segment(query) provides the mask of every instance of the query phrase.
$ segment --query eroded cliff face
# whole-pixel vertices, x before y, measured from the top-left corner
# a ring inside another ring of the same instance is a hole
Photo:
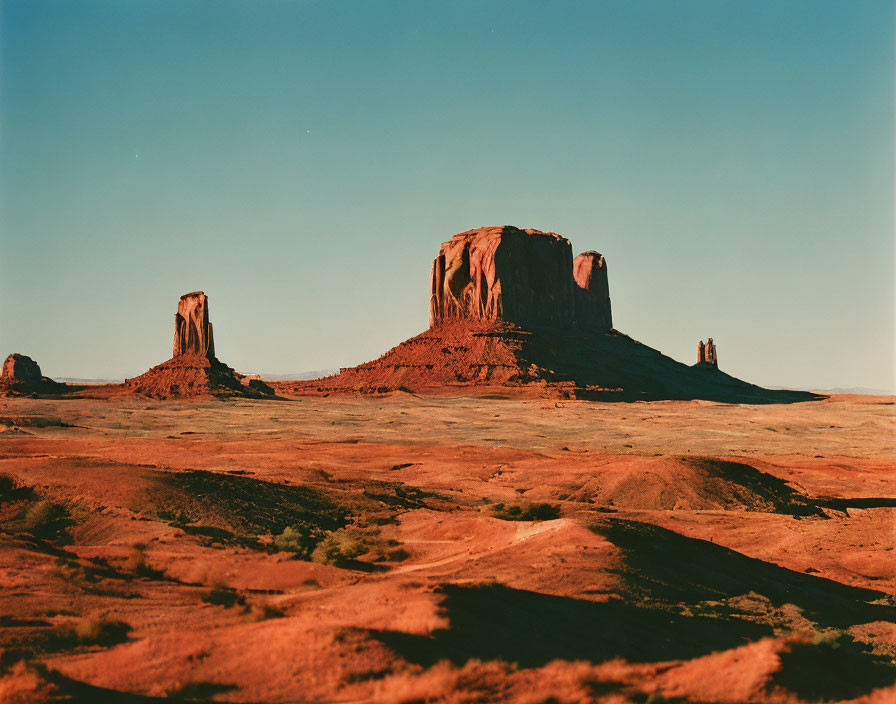
[[[597,330],[606,331],[612,329],[612,318],[606,260],[602,255],[594,251],[589,251],[578,255],[573,262],[573,275],[576,285],[575,295],[576,311],[576,323],[580,326]]]
[[[173,357],[185,355],[200,355],[211,359],[215,357],[212,325],[209,321],[209,309],[207,296],[201,290],[181,296],[175,318],[175,328],[173,348]]]
[[[434,260],[431,276],[430,326],[459,321],[493,322],[504,321],[527,327],[566,325],[574,321],[575,309],[572,273],[572,252],[570,242],[558,234],[529,229],[523,230],[510,226],[480,228],[457,234],[441,246],[438,257]]]
[[[38,382],[42,381],[42,374],[39,365],[32,359],[25,355],[14,353],[9,355],[3,363],[2,372],[0,379],[9,381]]]
[[[47,394],[56,394],[64,392],[66,388],[65,384],[60,384],[42,375],[39,365],[31,358],[25,355],[14,353],[8,356],[4,362],[0,374],[0,396],[13,395],[30,395],[37,396]]]

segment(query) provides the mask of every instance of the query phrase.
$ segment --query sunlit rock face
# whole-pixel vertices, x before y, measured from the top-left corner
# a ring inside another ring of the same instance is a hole
[[[712,338],[709,338],[705,344],[701,339],[698,343],[698,356],[697,365],[705,366],[718,367],[717,350]]]
[[[173,348],[173,357],[185,355],[198,355],[214,359],[215,355],[212,325],[209,321],[209,313],[208,298],[201,290],[181,296],[175,316],[175,328]]]
[[[523,230],[510,226],[480,228],[457,234],[441,245],[438,257],[434,260],[431,277],[430,326],[457,321],[508,322],[527,327],[539,327],[572,324],[575,318],[574,285],[572,274],[572,252],[570,242],[558,234],[529,229]]]
[[[589,251],[578,255],[573,262],[573,275],[576,285],[575,296],[577,325],[604,331],[612,329],[612,317],[608,281],[606,260],[600,253]]]

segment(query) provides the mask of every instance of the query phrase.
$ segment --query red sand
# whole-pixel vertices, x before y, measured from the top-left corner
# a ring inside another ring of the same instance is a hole
[[[97,700],[112,690],[125,698],[179,696],[208,701],[525,702],[736,702],[893,701],[896,648],[896,499],[894,495],[893,398],[839,397],[808,404],[746,406],[696,401],[620,404],[391,394],[380,396],[158,403],[135,397],[0,400],[0,590],[0,701]],[[544,502],[560,511],[532,517],[525,510]],[[314,551],[294,553],[306,534]]]

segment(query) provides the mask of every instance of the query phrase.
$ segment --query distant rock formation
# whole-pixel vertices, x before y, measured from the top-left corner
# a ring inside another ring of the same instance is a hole
[[[698,343],[698,358],[697,365],[709,366],[717,368],[718,366],[716,346],[715,345],[712,338],[709,338],[705,344],[701,339]]]
[[[196,354],[211,358],[215,358],[213,331],[209,318],[208,298],[201,290],[181,296],[175,316],[175,328],[173,350],[173,357],[189,354]]]
[[[581,326],[608,332],[612,327],[612,318],[606,262],[602,255],[594,251],[589,251],[578,255],[573,262],[573,276],[576,284],[575,297],[576,322]]]
[[[811,400],[811,393],[770,391],[719,372],[710,374],[673,360],[613,329],[606,260],[598,252],[588,251],[573,259],[570,242],[556,233],[502,226],[480,228],[460,233],[443,243],[431,269],[429,329],[390,350],[377,359],[318,380],[271,382],[279,392],[291,394],[345,392],[432,391],[438,393],[487,393],[622,400],[693,399],[763,403]]]
[[[66,389],[66,385],[58,383],[47,377],[43,376],[39,366],[31,357],[13,352],[4,361],[0,375],[0,394],[11,395],[27,395],[60,393]]]
[[[8,356],[4,362],[0,376],[3,380],[13,380],[25,382],[33,382],[42,380],[42,374],[39,365],[32,359],[25,355],[14,353]]]
[[[160,399],[217,396],[236,396],[259,398],[273,395],[273,389],[255,376],[250,377],[238,373],[215,357],[213,329],[209,319],[208,297],[201,291],[181,295],[175,317],[175,328],[172,358],[137,377],[125,380],[125,387],[134,393]]]

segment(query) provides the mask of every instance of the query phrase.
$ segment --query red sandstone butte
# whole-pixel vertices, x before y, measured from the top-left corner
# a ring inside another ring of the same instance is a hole
[[[4,361],[0,375],[0,394],[7,395],[25,395],[58,393],[66,388],[64,384],[60,384],[42,375],[39,365],[31,357],[13,352]]]
[[[212,325],[209,321],[209,309],[208,298],[201,290],[181,296],[176,314],[172,358],[137,377],[125,380],[125,387],[134,393],[159,399],[239,396],[257,398],[273,395],[273,390],[259,379],[240,374],[216,358],[214,345]]]
[[[274,389],[291,395],[339,392],[374,393],[402,390],[439,393],[505,393],[618,400],[699,399],[745,402],[782,402],[813,399],[811,393],[770,391],[716,371],[685,365],[613,329],[606,260],[601,254],[590,250],[573,259],[570,242],[559,234],[506,226],[480,228],[459,233],[442,244],[431,270],[429,329],[395,347],[377,359],[342,371],[336,375],[310,381],[273,382]]]
[[[14,353],[8,356],[4,362],[0,378],[7,380],[14,380],[28,382],[41,381],[42,375],[39,365],[32,359],[25,355]]]
[[[191,354],[199,355],[211,358],[215,357],[212,325],[209,321],[209,313],[208,298],[201,290],[181,296],[175,316],[175,329],[173,349],[173,357]]]

